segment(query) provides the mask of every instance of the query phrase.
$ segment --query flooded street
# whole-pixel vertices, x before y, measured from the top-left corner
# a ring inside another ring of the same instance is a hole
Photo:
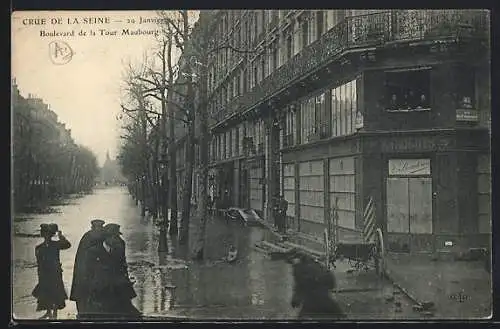
[[[227,224],[223,219],[213,218],[208,221],[204,263],[186,261],[180,248],[169,240],[169,253],[158,253],[158,226],[150,219],[142,220],[138,208],[125,188],[115,187],[106,189],[97,189],[93,194],[71,199],[70,204],[57,207],[57,213],[34,215],[17,215],[14,221],[13,256],[13,312],[16,319],[37,319],[43,312],[36,312],[36,300],[30,294],[37,281],[34,247],[42,241],[38,236],[39,224],[55,222],[73,245],[69,250],[60,251],[64,283],[69,295],[75,254],[80,237],[90,228],[90,220],[98,218],[119,224],[126,244],[126,251],[130,275],[136,279],[135,288],[137,296],[132,302],[146,317],[204,319],[295,319],[298,311],[290,306],[293,283],[290,265],[282,261],[271,261],[267,255],[253,249],[253,245],[263,239],[265,231],[261,228]],[[339,287],[346,291],[338,294],[337,298],[352,319],[394,318],[411,318],[411,303],[401,297],[402,309],[397,311],[385,301],[392,292],[392,286],[374,277],[374,273],[351,274],[349,264],[339,262],[336,272]],[[73,319],[77,316],[75,302],[67,300],[65,309],[59,312],[59,319]],[[231,244],[237,245],[239,252],[238,260],[230,265],[222,260]],[[360,289],[365,291],[347,291]]]
[[[52,222],[57,223],[72,245],[70,249],[60,252],[63,271],[63,278],[68,294],[71,283],[74,259],[79,240],[90,227],[90,220],[99,218],[119,224],[127,247],[126,251],[130,275],[136,278],[135,288],[138,296],[132,301],[146,316],[150,315],[223,318],[290,318],[294,312],[289,305],[292,282],[290,270],[286,264],[267,260],[262,253],[250,252],[250,248],[243,248],[240,252],[242,260],[230,265],[217,260],[225,255],[223,246],[228,239],[217,239],[207,244],[208,263],[198,264],[174,258],[175,246],[169,243],[169,254],[159,255],[157,251],[158,241],[158,231],[152,220],[141,220],[139,210],[125,188],[116,187],[107,189],[98,189],[93,194],[71,200],[71,204],[57,207],[58,213],[35,215],[17,215],[14,221],[13,256],[13,313],[17,319],[32,319],[40,317],[43,312],[35,312],[36,300],[30,295],[37,281],[34,247],[42,241],[38,236],[39,224]],[[229,235],[233,238],[240,235],[239,244],[248,246],[262,238],[260,228],[236,228],[242,231],[232,234],[222,221],[220,225],[208,225],[222,237]],[[74,319],[76,315],[76,307],[74,302],[67,300],[65,309],[59,312],[59,319]]]

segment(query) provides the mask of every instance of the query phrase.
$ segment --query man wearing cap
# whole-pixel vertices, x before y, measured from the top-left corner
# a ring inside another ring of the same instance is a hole
[[[72,283],[70,296],[70,300],[75,301],[79,319],[85,318],[89,295],[88,287],[89,275],[88,257],[87,256],[89,248],[97,244],[101,244],[104,239],[104,233],[103,226],[105,222],[99,219],[91,220],[91,229],[83,235],[79,243],[75,259]]]

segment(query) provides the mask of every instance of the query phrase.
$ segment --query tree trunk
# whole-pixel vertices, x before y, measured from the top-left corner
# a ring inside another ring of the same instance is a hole
[[[170,159],[169,163],[170,167],[169,193],[170,209],[170,218],[169,235],[178,235],[178,219],[177,190],[177,174],[176,157],[175,128],[174,114],[172,109],[171,116],[169,120],[169,147]]]
[[[183,188],[182,209],[181,216],[182,214],[182,219],[181,232],[179,242],[184,244],[188,241],[189,235],[189,225],[191,205],[192,187],[192,183],[194,164],[194,124],[192,120],[188,125],[188,132],[186,142],[186,159],[184,182]]]
[[[208,216],[208,193],[209,195],[208,180],[209,144],[210,135],[208,125],[207,93],[206,89],[207,81],[207,73],[206,66],[202,66],[200,72],[200,104],[198,111],[200,134],[199,142],[200,154],[200,174],[198,207],[199,227],[199,231],[196,244],[194,246],[193,255],[195,259],[201,259],[204,257],[205,237],[206,227]],[[201,62],[206,64],[207,60],[205,51]]]

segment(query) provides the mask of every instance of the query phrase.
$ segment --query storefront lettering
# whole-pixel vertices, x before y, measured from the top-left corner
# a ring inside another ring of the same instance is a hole
[[[446,138],[442,138],[434,139],[422,137],[403,137],[386,140],[387,141],[381,140],[381,152],[404,152],[427,151],[433,151],[440,150],[444,149],[450,145],[450,140]]]

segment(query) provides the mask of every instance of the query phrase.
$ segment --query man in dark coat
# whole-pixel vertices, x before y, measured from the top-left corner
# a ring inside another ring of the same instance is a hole
[[[310,256],[296,249],[289,253],[288,261],[293,265],[293,275],[295,283],[293,295],[291,303],[293,307],[300,307],[299,319],[336,319],[345,318],[345,314],[336,301],[331,298],[330,291],[336,287],[336,281],[334,275],[321,264],[317,262]]]
[[[105,238],[103,242],[93,247],[89,251],[89,264],[92,272],[89,284],[90,291],[89,310],[92,318],[123,319],[139,319],[141,316],[140,312],[135,308],[131,301],[136,295],[133,287],[133,283],[129,280],[125,252],[125,243],[121,237],[120,226],[116,224],[108,224],[104,226],[104,234]]]
[[[128,278],[128,268],[125,251],[126,247],[125,242],[121,237],[122,234],[120,230],[120,225],[111,223],[104,226],[104,230],[106,235],[106,242],[110,244],[111,248],[113,249],[113,253],[116,257],[119,265],[120,273]]]
[[[274,208],[275,224],[279,232],[283,234],[286,233],[286,214],[288,207],[288,203],[284,197],[285,196],[279,196],[274,199]]]
[[[105,222],[99,219],[91,220],[91,229],[84,234],[80,240],[75,259],[72,283],[70,296],[70,300],[75,301],[79,319],[85,318],[86,308],[86,304],[88,297],[88,282],[89,274],[87,260],[87,253],[90,247],[102,243],[104,238],[103,233],[104,233],[103,226]]]

